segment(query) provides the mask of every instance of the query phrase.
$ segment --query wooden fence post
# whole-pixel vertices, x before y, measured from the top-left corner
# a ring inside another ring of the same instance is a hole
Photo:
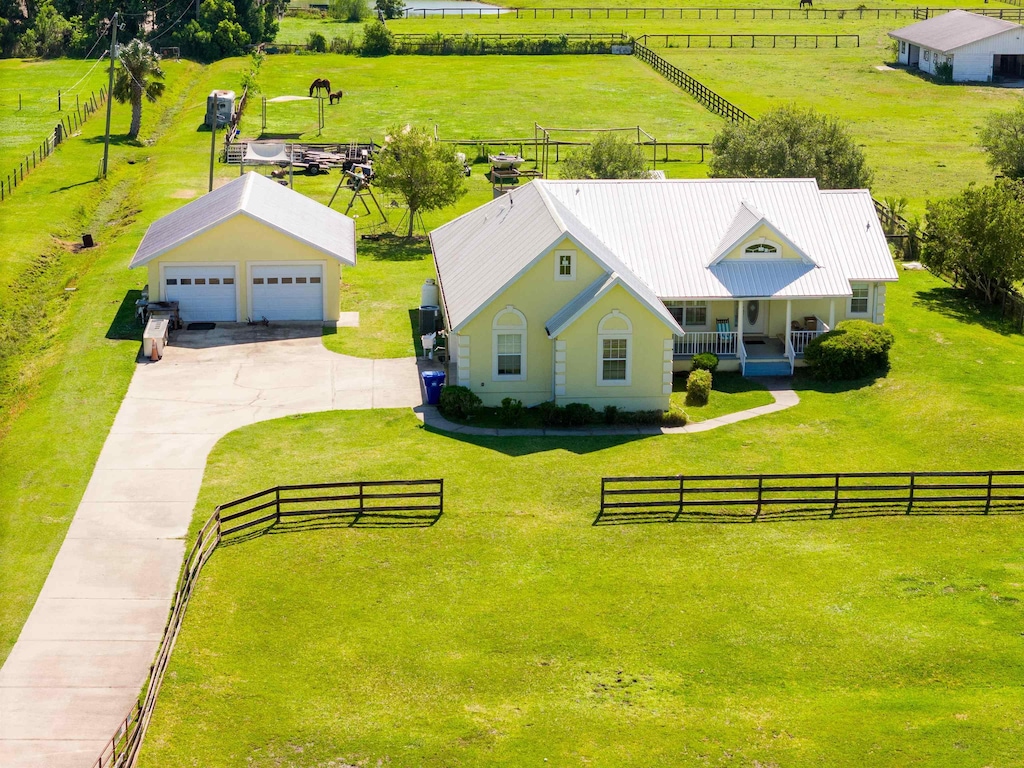
[[[279,524],[281,520],[281,503],[280,488],[279,486],[275,488],[275,496],[276,518],[276,524]]]
[[[763,490],[763,475],[758,475],[758,488],[757,507],[754,519],[756,521],[758,520],[762,510]]]
[[[992,500],[993,472],[989,471],[987,479],[987,490],[986,497],[985,514],[989,515]]]
[[[908,516],[911,512],[915,496],[915,473],[911,472],[910,477],[908,504],[906,513]]]
[[[839,503],[840,487],[840,474],[836,472],[834,486],[834,497],[832,510],[830,514],[830,519],[834,519],[835,515],[837,512]]]

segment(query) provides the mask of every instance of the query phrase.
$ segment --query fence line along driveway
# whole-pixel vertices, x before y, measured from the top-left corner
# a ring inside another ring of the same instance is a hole
[[[162,362],[139,364],[62,547],[16,645],[0,672],[0,763],[4,768],[92,766],[139,695],[164,628],[184,553],[184,538],[191,520],[209,451],[224,434],[249,424],[286,415],[335,409],[415,406],[422,402],[415,360],[367,360],[336,355],[323,348],[320,327],[241,327],[179,333]]]

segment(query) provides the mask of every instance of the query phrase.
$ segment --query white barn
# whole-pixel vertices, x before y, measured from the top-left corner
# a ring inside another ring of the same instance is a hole
[[[990,82],[994,80],[1012,80],[1024,78],[1021,67],[1024,60],[1024,25],[959,10],[954,10],[889,33],[899,43],[898,62],[936,76],[938,66],[949,61],[953,68],[952,77],[954,82]]]

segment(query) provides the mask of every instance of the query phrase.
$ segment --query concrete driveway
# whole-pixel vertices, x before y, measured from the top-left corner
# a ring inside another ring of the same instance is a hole
[[[411,407],[423,403],[415,359],[369,360],[333,354],[322,347],[320,327],[253,327],[228,325],[205,332],[178,332],[159,363],[140,362],[66,537],[28,621],[0,673],[0,766],[7,768],[54,768],[91,766],[136,699],[146,679],[167,617],[184,551],[184,538],[191,520],[209,451],[222,436],[240,427],[263,420],[324,410]]]

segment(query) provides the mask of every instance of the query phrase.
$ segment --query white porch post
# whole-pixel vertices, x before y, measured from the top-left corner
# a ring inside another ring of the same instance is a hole
[[[787,357],[791,355],[792,351],[792,301],[787,298],[786,307],[785,338],[785,352]]]
[[[835,299],[831,297],[829,307],[829,330],[833,329],[835,325]]]
[[[739,340],[742,341],[744,325],[745,301],[743,300],[738,300],[737,303],[738,310],[737,331]]]

